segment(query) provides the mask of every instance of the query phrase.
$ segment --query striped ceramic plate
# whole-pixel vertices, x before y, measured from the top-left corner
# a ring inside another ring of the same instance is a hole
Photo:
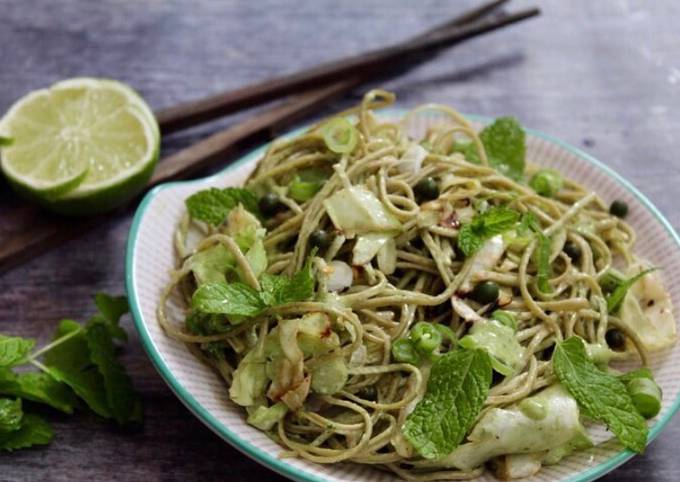
[[[243,410],[231,403],[224,385],[212,372],[191,355],[184,345],[164,335],[157,322],[155,312],[162,288],[168,282],[170,268],[174,268],[173,233],[185,209],[183,200],[196,191],[211,186],[236,186],[242,184],[265,150],[263,146],[211,177],[193,181],[164,184],[154,189],[144,198],[135,216],[128,240],[126,267],[127,291],[136,325],[148,355],[161,375],[179,398],[199,419],[228,442],[257,461],[290,478],[305,481],[358,481],[383,482],[394,480],[393,475],[365,466],[346,464],[324,466],[296,459],[278,459],[279,446],[256,429],[246,424]],[[662,268],[666,286],[670,288],[675,307],[680,306],[680,239],[660,212],[630,183],[591,156],[559,140],[539,132],[528,130],[528,159],[537,164],[555,168],[595,191],[606,200],[623,199],[631,206],[629,220],[640,236],[636,252]],[[543,468],[531,481],[588,481],[603,475],[632,457],[632,453],[621,448],[604,429],[592,429],[593,438],[599,442],[593,449],[575,454],[557,465]],[[663,408],[659,416],[652,422],[651,439],[657,436],[680,406],[680,345],[672,350],[655,356],[652,360],[655,375],[664,392]],[[418,115],[409,127],[416,135],[440,119],[434,114]],[[179,305],[171,299],[170,313],[179,316]],[[386,115],[390,117],[401,115],[401,111],[391,110]],[[479,480],[496,480],[487,474]],[[471,117],[482,124],[484,119]]]

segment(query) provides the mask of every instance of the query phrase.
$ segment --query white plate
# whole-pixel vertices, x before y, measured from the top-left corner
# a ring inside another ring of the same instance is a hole
[[[296,480],[313,482],[346,481],[386,482],[398,479],[390,474],[357,464],[320,465],[297,459],[278,459],[281,448],[260,431],[246,424],[243,410],[228,399],[227,389],[214,373],[190,354],[185,345],[165,335],[156,321],[156,307],[161,293],[176,262],[173,247],[173,233],[185,209],[184,200],[194,192],[209,187],[239,186],[244,182],[267,146],[263,146],[230,165],[220,173],[204,179],[160,185],[147,194],[137,210],[128,239],[126,262],[126,288],[136,326],[146,350],[157,370],[182,402],[207,426],[242,452],[279,473]],[[668,221],[632,184],[592,157],[560,140],[537,131],[527,130],[527,159],[539,165],[554,168],[596,192],[605,200],[622,199],[630,206],[628,219],[638,234],[637,253],[663,269],[662,275],[676,307],[680,306],[680,240]],[[557,465],[546,467],[528,481],[589,481],[604,475],[633,456],[631,452],[623,449],[603,428],[592,433],[600,443],[594,448],[574,454]],[[671,350],[652,356],[652,368],[664,394],[663,406],[660,414],[652,423],[650,441],[658,435],[680,406],[680,345]],[[418,115],[410,127],[414,133],[421,132],[441,118],[434,114]],[[400,116],[404,112],[394,109],[386,111],[386,117]],[[470,116],[472,120],[480,125],[488,119]],[[477,480],[496,481],[490,473]]]

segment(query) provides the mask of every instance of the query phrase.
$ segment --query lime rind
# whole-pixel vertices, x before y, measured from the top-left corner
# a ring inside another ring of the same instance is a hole
[[[65,214],[87,214],[106,211],[126,201],[143,189],[150,179],[159,156],[160,144],[160,130],[154,115],[139,94],[126,85],[114,80],[91,78],[76,78],[56,83],[52,87],[32,92],[13,104],[0,123],[0,137],[12,137],[17,133],[22,134],[14,146],[3,148],[0,166],[14,189],[50,209]]]

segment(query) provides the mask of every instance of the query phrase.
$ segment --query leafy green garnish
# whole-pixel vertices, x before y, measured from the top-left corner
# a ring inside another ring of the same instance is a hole
[[[5,433],[0,433],[0,450],[11,451],[36,445],[44,445],[49,443],[53,437],[53,432],[48,422],[36,415],[30,414],[25,414],[22,419],[20,429]]]
[[[0,435],[3,432],[8,432],[20,429],[21,420],[23,416],[21,399],[16,399],[14,400],[6,398],[0,398]]]
[[[97,414],[109,419],[111,415],[106,398],[106,391],[101,373],[93,363],[83,327],[78,323],[72,320],[61,320],[56,333],[55,340],[69,336],[69,338],[57,345],[45,354],[44,363],[49,374],[56,380],[66,384]]]
[[[424,458],[433,459],[442,457],[452,452],[460,443],[476,419],[487,397],[492,377],[492,370],[490,358],[486,352],[479,350],[454,350],[438,358],[433,364],[425,396],[417,405],[414,410],[407,418],[402,428],[403,435]]]
[[[40,403],[48,405],[56,409],[69,414],[73,412],[74,407],[77,402],[77,398],[71,389],[66,385],[56,380],[47,373],[27,372],[17,374],[9,370],[0,370],[0,394],[18,397]]]
[[[649,273],[656,270],[658,268],[649,268],[639,273],[628,279],[624,280],[614,288],[614,290],[607,297],[607,308],[609,313],[615,313],[618,309],[623,301],[628,290],[639,280],[644,276]]]
[[[95,305],[99,311],[91,318],[90,322],[99,321],[104,322],[109,332],[113,338],[125,341],[127,340],[127,334],[118,324],[121,317],[129,311],[128,299],[124,296],[111,297],[105,293],[97,293],[95,296]]]
[[[643,417],[637,411],[623,382],[615,376],[599,370],[589,358],[583,340],[578,337],[572,337],[561,343],[557,344],[552,359],[553,369],[560,382],[577,401],[589,417],[605,423],[624,446],[639,453],[644,451],[647,440],[648,429]]]
[[[114,344],[105,324],[99,323],[93,323],[86,328],[85,337],[90,353],[90,359],[97,368],[103,380],[105,397],[111,416],[120,424],[124,424],[132,419],[137,401],[137,397],[132,386],[132,381],[116,357]]]
[[[194,309],[204,313],[215,314],[234,315],[251,317],[256,316],[264,311],[267,306],[262,299],[259,292],[246,284],[238,282],[228,284],[220,282],[204,284],[195,291],[192,298],[192,306]]]
[[[127,336],[118,323],[121,316],[129,310],[126,297],[112,297],[99,292],[94,299],[98,310],[84,326],[72,320],[62,320],[51,343],[33,352],[34,340],[0,335],[0,395],[18,397],[15,401],[0,398],[0,450],[12,450],[49,442],[53,435],[49,424],[41,418],[30,414],[22,415],[21,404],[23,399],[48,405],[66,413],[72,413],[80,398],[96,413],[104,417],[113,418],[120,424],[141,419],[141,404],[133,389],[130,379],[116,357],[114,339],[126,340]],[[43,371],[14,373],[9,367],[29,363]]]
[[[0,136],[0,147],[7,147],[12,145],[14,141],[14,139],[12,138]]]
[[[0,335],[0,367],[9,367],[24,363],[27,356],[30,352],[35,344],[35,340],[18,337],[12,337]]]
[[[231,210],[235,208],[239,203],[243,205],[245,209],[259,216],[257,200],[254,194],[245,189],[241,188],[228,187],[223,189],[211,188],[197,192],[189,197],[185,201],[189,214],[193,219],[205,222],[216,226],[222,224]]]
[[[314,293],[314,280],[311,260],[314,253],[312,253],[305,263],[303,269],[290,278],[282,275],[273,275],[265,273],[260,278],[260,292],[241,282],[229,283],[230,284],[220,282],[204,284],[195,291],[192,298],[192,308],[198,312],[219,315],[227,315],[241,317],[254,317],[264,312],[267,308],[298,301],[304,301],[310,299]]]
[[[504,174],[514,179],[519,179],[523,176],[525,165],[525,133],[517,119],[510,117],[502,117],[497,119],[490,125],[484,128],[480,134],[480,139],[483,144],[490,164]]]
[[[469,256],[477,251],[485,241],[494,236],[502,233],[514,227],[521,215],[518,212],[504,206],[496,206],[490,208],[483,213],[478,214],[468,223],[463,225],[458,234],[458,246],[465,256]]]

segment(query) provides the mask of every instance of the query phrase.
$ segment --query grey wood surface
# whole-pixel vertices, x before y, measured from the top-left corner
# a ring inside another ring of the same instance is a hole
[[[461,46],[399,78],[382,84],[396,91],[403,106],[426,101],[449,102],[465,112],[489,115],[513,114],[525,124],[556,135],[592,153],[632,181],[665,213],[676,228],[680,227],[678,208],[680,108],[680,2],[669,0],[648,1],[542,1],[543,17]],[[234,87],[409,36],[474,2],[362,0],[258,1],[134,0],[66,1],[0,0],[0,112],[29,90],[66,77],[82,75],[114,77],[134,85],[157,108],[229,87]],[[136,431],[121,430],[84,412],[69,417],[47,412],[58,434],[50,447],[0,454],[0,481],[54,480],[207,481],[283,480],[241,455],[200,424],[173,395],[151,366],[128,319],[124,323],[132,335],[123,357],[145,402],[145,425]],[[57,320],[66,317],[86,318],[91,312],[91,294],[100,289],[119,294],[123,289],[125,243],[131,216],[125,216],[0,277],[0,332],[47,339]],[[680,418],[676,417],[647,451],[604,479],[611,481],[680,481]],[[163,144],[167,154],[211,130],[215,125],[174,136]],[[328,107],[333,110],[356,100],[358,93]],[[0,184],[0,202],[12,202],[4,184]],[[217,124],[236,121],[240,115]]]

